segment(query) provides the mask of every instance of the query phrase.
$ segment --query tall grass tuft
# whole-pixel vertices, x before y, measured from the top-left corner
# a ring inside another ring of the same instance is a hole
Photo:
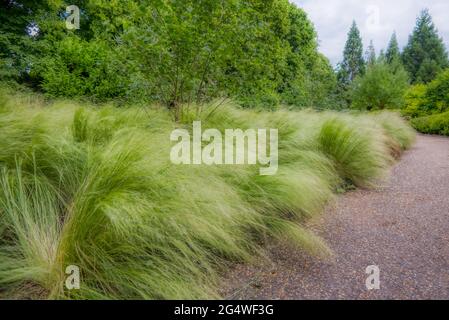
[[[332,200],[339,186],[348,180],[359,186],[369,186],[386,173],[391,159],[389,141],[396,141],[402,150],[410,146],[414,135],[402,121],[393,122],[388,115],[343,115],[336,113],[296,112],[278,111],[272,113],[242,110],[230,104],[205,106],[184,110],[180,123],[174,123],[168,110],[79,106],[69,102],[57,102],[49,106],[29,106],[27,100],[1,98],[0,137],[0,284],[4,296],[50,299],[153,299],[210,298],[219,297],[216,289],[221,274],[231,262],[250,262],[260,252],[267,241],[285,241],[315,255],[328,256],[330,252],[326,244],[306,227],[307,220],[320,213],[325,205]],[[260,176],[257,166],[175,166],[170,161],[170,132],[177,127],[191,128],[192,120],[202,120],[204,128],[279,128],[279,173],[274,176]],[[68,291],[64,285],[66,268],[69,264],[79,266],[81,273],[81,290]]]
[[[379,123],[384,130],[388,140],[388,145],[390,148],[392,155],[398,157],[402,151],[410,148],[415,141],[416,133],[400,116],[398,113],[390,112],[382,112],[375,115],[374,120]]]
[[[334,116],[323,122],[318,135],[318,143],[323,152],[331,158],[340,176],[345,179],[358,186],[371,186],[380,177],[385,173],[389,163],[389,159],[390,155],[384,142],[383,132],[376,129],[374,126],[368,127],[355,119],[349,119],[345,117],[336,117]]]

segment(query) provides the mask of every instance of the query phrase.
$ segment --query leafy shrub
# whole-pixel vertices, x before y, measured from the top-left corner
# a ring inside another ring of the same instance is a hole
[[[43,81],[39,84],[44,91],[51,96],[75,97],[82,96],[88,96],[95,100],[100,101],[115,97],[116,98],[124,97],[130,85],[129,79],[124,69],[120,69],[120,61],[115,57],[116,53],[105,44],[100,41],[92,42],[84,41],[77,37],[73,36],[61,40],[51,54],[37,61],[31,75],[34,77],[41,77]]]
[[[449,70],[446,70],[438,75],[435,80],[426,85],[416,85],[410,88],[406,96],[406,107],[402,110],[403,114],[412,118],[441,113],[449,110]]]
[[[446,70],[438,75],[435,80],[430,83],[427,88],[426,95],[427,102],[428,104],[426,109],[431,113],[439,113],[447,111],[449,108],[449,70]]]
[[[439,35],[436,27],[430,14],[428,9],[424,9],[416,20],[416,24],[412,34],[410,35],[408,43],[404,49],[402,54],[402,58],[405,68],[409,73],[413,84],[422,83],[428,83],[433,80],[443,70],[449,66],[448,54],[443,40]]]
[[[432,134],[449,135],[449,112],[444,112],[444,113],[428,116],[421,117],[413,119],[411,122],[414,128],[423,133]]]
[[[319,54],[316,32],[305,12],[287,0],[222,1],[210,0],[137,1],[131,0],[117,1],[113,3],[91,0],[79,2],[81,30],[72,31],[65,28],[64,22],[65,2],[46,0],[36,2],[15,0],[0,4],[0,16],[8,22],[0,25],[0,75],[31,85],[52,97],[87,97],[97,101],[119,98],[128,101],[142,100],[161,103],[173,109],[184,103],[199,103],[223,96],[231,97],[246,107],[264,106],[270,108],[280,103],[304,106],[316,105],[320,107],[328,106],[332,91],[333,71],[329,61]],[[39,26],[39,34],[33,38],[22,31],[31,23]]]
[[[395,71],[391,67],[391,66],[383,62],[378,62],[368,67],[365,75],[356,78],[352,86],[352,107],[361,110],[373,110],[396,109],[402,108],[404,103],[404,95],[408,85],[408,77],[406,72],[401,68]]]
[[[421,108],[427,104],[426,99],[427,86],[423,84],[418,84],[410,87],[407,91],[405,95],[405,106],[402,110],[402,115],[410,117],[417,117],[425,115],[425,111]]]

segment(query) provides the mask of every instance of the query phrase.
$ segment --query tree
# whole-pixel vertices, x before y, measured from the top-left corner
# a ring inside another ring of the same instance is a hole
[[[352,83],[357,76],[363,75],[365,68],[365,62],[363,56],[363,45],[359,30],[354,20],[349,32],[343,55],[343,61],[339,64],[339,68],[337,76],[338,82],[338,93],[342,101],[345,101],[348,106],[351,102],[350,96],[347,94]]]
[[[33,80],[37,88],[52,96],[78,97],[83,96],[100,101],[119,98],[127,101],[138,100],[160,102],[177,111],[184,104],[206,102],[218,97],[231,97],[244,106],[272,106],[281,103],[303,106],[327,103],[335,77],[330,63],[319,54],[316,32],[313,25],[304,11],[286,0],[234,0],[230,1],[204,0],[133,0],[111,1],[81,0],[74,1],[81,11],[81,30],[68,30],[65,26],[65,2],[52,0],[33,1],[29,0],[10,0],[0,4],[0,19],[8,19],[6,24],[0,24],[0,76],[5,73],[6,67],[14,64],[16,73],[20,70],[22,80]],[[39,27],[39,35],[31,39],[24,30],[32,22]],[[33,50],[23,45],[16,37],[27,40]]]
[[[408,43],[404,50],[402,58],[405,68],[410,74],[412,83],[427,83],[433,80],[441,71],[449,66],[448,55],[443,40],[439,37],[438,32],[427,9],[422,11],[417,20],[415,28],[409,39]]]
[[[396,32],[395,31],[391,37],[391,38],[386,51],[385,56],[387,63],[391,64],[393,61],[397,61],[400,60],[401,56],[399,46],[398,44]]]
[[[368,110],[399,109],[404,105],[404,96],[408,86],[408,76],[404,69],[392,70],[391,66],[384,62],[378,62],[368,67],[365,75],[357,77],[353,84],[351,89],[352,107],[357,109]]]
[[[372,39],[366,53],[366,62],[368,66],[375,64],[377,59],[376,56],[376,54],[374,46]]]
[[[17,1],[9,0],[0,2],[0,75],[2,80],[9,79],[13,79],[17,81],[26,74],[25,72],[30,54],[30,47],[33,41],[29,34],[29,31],[38,12],[47,11],[51,10],[51,5],[50,1],[37,1],[27,0]]]

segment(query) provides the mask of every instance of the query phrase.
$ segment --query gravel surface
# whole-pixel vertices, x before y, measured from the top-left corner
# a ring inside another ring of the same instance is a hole
[[[318,221],[313,221],[311,227],[326,240],[336,255],[332,261],[321,261],[280,245],[270,250],[270,263],[262,263],[257,266],[237,266],[226,279],[227,286],[224,290],[225,296],[231,299],[449,299],[449,138],[420,135],[413,149],[405,153],[401,161],[394,167],[387,183],[377,190],[360,190],[344,194]],[[369,265],[377,265],[380,270],[380,290],[367,290],[365,283],[368,276],[365,272]]]

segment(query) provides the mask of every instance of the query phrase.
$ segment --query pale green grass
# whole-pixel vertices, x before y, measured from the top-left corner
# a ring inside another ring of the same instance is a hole
[[[229,104],[193,107],[183,112],[181,122],[174,123],[170,112],[155,108],[127,108],[80,106],[70,102],[60,102],[50,105],[40,101],[35,105],[25,98],[3,96],[0,100],[0,264],[0,285],[5,296],[60,299],[70,298],[83,299],[190,299],[218,297],[217,286],[221,274],[231,262],[249,262],[259,254],[267,241],[283,241],[316,255],[326,256],[330,253],[325,243],[306,228],[304,222],[320,213],[341,185],[349,182],[359,186],[370,186],[385,175],[392,160],[389,141],[396,141],[402,149],[410,146],[414,136],[405,123],[389,115],[343,115],[331,112],[317,113],[312,111],[267,113],[241,110]],[[177,127],[191,128],[192,120],[202,120],[205,128],[279,128],[279,173],[274,176],[260,176],[256,166],[176,166],[170,163],[170,132]],[[65,269],[69,265],[79,265],[82,275],[80,291],[67,291],[64,287]]]

